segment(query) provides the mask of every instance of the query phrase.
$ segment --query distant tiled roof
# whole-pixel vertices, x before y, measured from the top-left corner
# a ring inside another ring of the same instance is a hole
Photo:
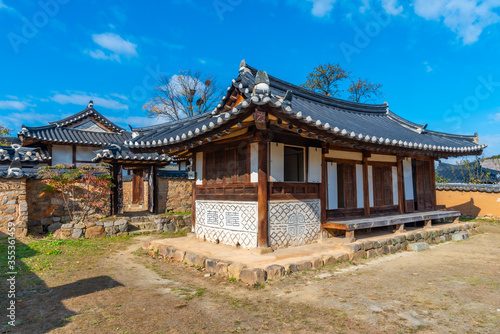
[[[158,170],[158,177],[163,178],[183,178],[187,179],[188,177],[188,171],[184,171],[164,170]]]
[[[500,184],[477,184],[455,183],[437,183],[436,186],[437,190],[442,190],[465,191],[472,191],[492,193],[500,193]]]
[[[440,162],[437,168],[436,172],[439,177],[450,180],[449,183],[466,183],[470,182],[471,176],[478,178],[481,183],[485,183],[492,184],[500,182],[500,172],[498,171],[478,166],[469,165],[468,167],[461,165],[454,165]]]
[[[87,108],[73,115],[58,121],[53,122],[49,122],[49,124],[54,124],[60,127],[67,126],[90,116],[94,117],[111,129],[117,132],[124,132],[125,130],[112,122],[105,117],[94,109],[93,101],[90,101]]]
[[[23,147],[18,144],[14,144],[9,146],[0,146],[0,163],[2,163],[18,161],[22,163],[31,162],[40,163],[51,159],[50,155],[45,151],[40,148]]]
[[[316,93],[267,75],[241,62],[238,78],[234,79],[223,102],[237,89],[246,99],[231,110],[226,111],[222,103],[212,112],[171,123],[167,123],[144,128],[131,129],[139,135],[126,141],[126,145],[132,148],[149,148],[182,145],[186,142],[212,133],[225,124],[239,117],[248,117],[252,106],[268,105],[282,115],[313,127],[318,131],[354,141],[391,148],[397,147],[415,152],[432,152],[437,155],[455,155],[480,154],[486,145],[478,143],[476,136],[466,136],[449,134],[427,130],[425,126],[419,125],[406,120],[391,112],[387,104],[371,105],[346,101]]]
[[[0,141],[5,141],[9,144],[21,144],[21,142],[19,138],[17,137],[0,137]]]
[[[167,162],[171,161],[170,157],[166,155],[161,155],[157,153],[133,153],[127,148],[122,147],[118,145],[111,145],[106,148],[95,152],[97,156],[91,161],[96,162],[108,160],[133,161],[156,162]]]
[[[127,132],[115,133],[117,132],[100,132],[81,130],[62,127],[61,128],[54,124],[48,126],[36,127],[29,127],[23,126],[22,130],[18,135],[27,138],[37,139],[41,141],[65,144],[77,144],[99,146],[110,144],[120,144],[131,137],[131,133]]]

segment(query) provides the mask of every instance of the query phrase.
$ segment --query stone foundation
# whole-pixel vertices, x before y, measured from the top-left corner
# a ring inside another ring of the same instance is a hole
[[[177,213],[184,212],[192,212],[192,180],[185,179],[163,178],[157,178],[158,190],[158,199],[159,211],[168,213],[169,212]]]

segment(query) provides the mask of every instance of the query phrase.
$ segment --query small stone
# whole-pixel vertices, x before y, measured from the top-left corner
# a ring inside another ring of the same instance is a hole
[[[413,243],[408,245],[408,250],[415,251],[417,252],[427,250],[429,249],[429,245],[427,243],[419,242],[417,243]]]
[[[82,229],[86,227],[85,224],[81,223],[77,223],[79,224],[75,224],[73,227],[76,229]]]
[[[361,243],[350,243],[343,246],[348,250],[353,253],[355,253],[361,250]]]
[[[168,253],[167,248],[167,246],[165,245],[160,245],[158,249],[158,254],[162,256],[162,257],[166,257],[167,253]]]
[[[312,268],[315,269],[323,267],[324,265],[323,259],[319,258],[316,258],[310,261],[311,263]]]
[[[246,268],[241,271],[240,276],[240,280],[248,284],[253,284],[258,283],[263,284],[266,280],[266,271],[260,268]]]
[[[272,280],[281,278],[285,276],[285,269],[283,266],[277,265],[272,265],[270,266],[269,266],[265,269],[267,274],[267,278],[268,280],[272,279]]]
[[[336,262],[336,258],[333,256],[323,256],[323,261],[325,266],[330,265],[334,265]]]
[[[342,254],[338,256],[337,255],[336,261],[340,263],[341,262],[349,261],[349,254],[347,253],[343,253],[345,254]]]
[[[104,227],[109,227],[114,226],[114,221],[105,221],[104,223]]]
[[[366,257],[368,258],[372,258],[377,256],[377,253],[375,249],[371,249],[366,252]]]
[[[61,220],[61,218],[59,217],[54,217],[51,219],[55,222],[60,222]]]
[[[216,264],[216,273],[222,276],[227,277],[228,275],[228,268],[231,263],[230,262],[220,261]]]
[[[185,251],[181,251],[177,250],[179,251],[175,251],[174,256],[174,261],[179,262],[183,262],[184,260],[184,258],[186,253]]]
[[[469,234],[467,233],[456,233],[452,235],[452,241],[459,241],[464,240],[469,238]]]
[[[143,249],[145,250],[150,249],[151,245],[151,242],[149,241],[144,241],[142,246],[142,250]]]
[[[213,259],[206,259],[205,263],[206,271],[212,273],[216,273],[216,269],[217,263],[221,260]]]
[[[50,232],[54,232],[59,229],[61,228],[62,224],[60,223],[54,223],[48,226],[48,231]]]
[[[350,260],[352,261],[364,258],[366,257],[366,251],[362,250],[359,251],[353,254],[351,254]]]
[[[124,225],[122,224],[126,224],[129,222],[125,219],[119,219],[115,221],[114,224],[115,226]]]
[[[208,273],[203,276],[206,278],[208,278],[212,276],[210,275],[212,274]]]
[[[73,229],[72,236],[74,238],[81,238],[83,235],[83,230],[81,229]]]
[[[62,227],[62,228],[66,229],[71,228],[73,228],[73,225],[75,224],[71,223],[65,223],[67,224],[63,224]]]
[[[86,229],[85,236],[85,238],[90,239],[99,238],[103,238],[107,235],[105,235],[105,231],[103,226],[93,226],[95,227],[90,227]]]
[[[232,277],[236,279],[240,279],[240,274],[243,269],[246,268],[246,265],[239,263],[233,263],[229,265],[228,269],[228,273],[229,277]]]

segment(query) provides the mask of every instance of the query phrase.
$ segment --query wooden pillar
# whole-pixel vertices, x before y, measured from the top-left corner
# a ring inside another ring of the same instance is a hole
[[[122,171],[123,169],[121,164],[112,164],[112,174],[114,187],[113,185],[112,190],[112,202],[111,209],[112,207],[111,214],[114,215],[123,214],[124,210],[123,195],[123,175]]]
[[[393,232],[398,233],[402,233],[406,232],[405,228],[404,230],[405,224],[396,224],[396,230]]]
[[[399,214],[403,214],[405,210],[405,206],[404,185],[403,164],[403,157],[398,156],[397,159],[397,168],[398,188],[398,194]]]
[[[326,171],[325,155],[328,151],[328,148],[322,148],[321,172],[321,182],[319,191],[320,191],[321,214],[321,223],[327,222],[326,221],[326,191],[327,187],[326,182],[327,182]]]
[[[148,184],[148,209],[149,213],[156,214],[158,209],[158,200],[157,173],[157,166],[155,165],[151,165],[149,169]]]
[[[364,209],[364,216],[368,218],[371,214],[370,213],[369,189],[368,166],[368,156],[364,155],[363,160],[362,167],[363,165],[363,189]]]
[[[259,141],[258,144],[258,248],[268,248],[268,146],[266,141]]]
[[[191,212],[192,232],[195,232],[196,220],[196,173],[200,172],[196,170],[196,153],[192,153],[192,171],[195,171],[195,177],[193,181],[192,182],[192,195]]]
[[[431,228],[432,226],[432,219],[428,219],[424,221],[425,225],[424,228]]]
[[[431,159],[429,164],[430,166],[430,175],[431,181],[430,179],[431,189],[431,194],[432,210],[436,210],[437,206],[436,199],[436,186],[435,167],[435,160],[433,159]]]

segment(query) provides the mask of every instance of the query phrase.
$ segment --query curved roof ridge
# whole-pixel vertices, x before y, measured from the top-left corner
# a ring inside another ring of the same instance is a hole
[[[57,121],[49,122],[49,124],[54,125],[60,126],[73,123],[81,119],[86,117],[88,113],[92,114],[103,121],[112,128],[118,131],[124,131],[126,130],[112,122],[107,118],[100,113],[95,109],[94,110],[93,104],[89,104],[89,106],[83,110],[65,118]]]
[[[368,104],[349,101],[330,96],[325,95],[299,86],[288,82],[270,75],[268,75],[270,80],[270,85],[283,91],[290,90],[293,92],[294,97],[297,96],[306,99],[336,107],[345,108],[353,111],[373,113],[387,113],[388,104]],[[258,70],[248,65],[245,66],[252,72],[253,76]],[[276,87],[277,84],[282,87]]]
[[[210,112],[206,112],[202,114],[199,114],[174,121],[159,123],[161,124],[156,124],[145,127],[130,127],[132,132],[145,132],[153,130],[162,129],[163,129],[169,126],[171,127],[179,124],[183,124],[183,123],[192,121],[203,117],[204,116],[210,116],[211,114]]]

